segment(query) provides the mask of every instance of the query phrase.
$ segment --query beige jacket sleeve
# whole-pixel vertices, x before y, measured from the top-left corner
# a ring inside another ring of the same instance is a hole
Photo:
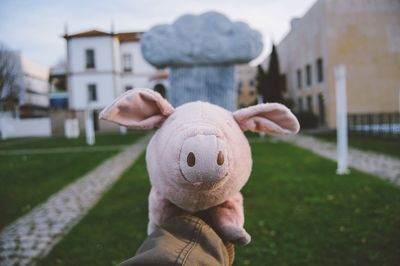
[[[137,251],[135,256],[121,263],[120,266],[153,265],[177,265],[175,266],[186,265],[228,266],[232,265],[234,256],[234,248],[232,244],[228,243],[224,243],[208,224],[199,218],[194,216],[186,215],[174,217],[169,220],[161,227],[157,229],[148,237]]]

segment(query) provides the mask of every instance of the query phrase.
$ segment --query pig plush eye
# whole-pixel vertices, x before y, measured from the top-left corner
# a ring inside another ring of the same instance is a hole
[[[187,157],[187,163],[189,167],[193,167],[195,164],[195,155],[191,152],[190,152]]]
[[[224,162],[224,155],[222,151],[219,151],[217,158],[217,164],[221,166]]]

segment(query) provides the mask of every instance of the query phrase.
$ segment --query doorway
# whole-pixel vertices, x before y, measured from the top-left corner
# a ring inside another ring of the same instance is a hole
[[[156,84],[154,87],[154,91],[155,91],[161,94],[161,95],[164,99],[166,95],[166,89],[164,85],[160,84]]]
[[[318,96],[318,101],[319,117],[319,122],[320,126],[326,125],[325,124],[325,107],[324,98],[321,92]]]
[[[98,111],[94,110],[93,109],[92,115],[93,113],[93,118],[92,116],[93,122],[93,126],[95,131],[99,131],[99,118]]]

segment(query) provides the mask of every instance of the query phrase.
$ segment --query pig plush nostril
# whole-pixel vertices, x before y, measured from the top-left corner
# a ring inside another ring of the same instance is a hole
[[[219,151],[217,158],[217,164],[221,166],[224,162],[224,155],[222,151]]]
[[[193,167],[195,164],[195,159],[196,161],[195,156],[193,153],[194,152],[190,152],[187,157],[187,163],[189,167]]]

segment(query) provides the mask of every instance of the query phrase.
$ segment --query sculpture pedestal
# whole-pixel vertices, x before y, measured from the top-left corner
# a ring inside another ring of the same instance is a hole
[[[170,88],[167,97],[173,106],[176,107],[188,102],[195,101],[206,101],[220,106],[228,110],[232,111],[236,110],[236,91],[234,83],[234,65],[206,65],[204,66],[172,67],[170,69]]]

